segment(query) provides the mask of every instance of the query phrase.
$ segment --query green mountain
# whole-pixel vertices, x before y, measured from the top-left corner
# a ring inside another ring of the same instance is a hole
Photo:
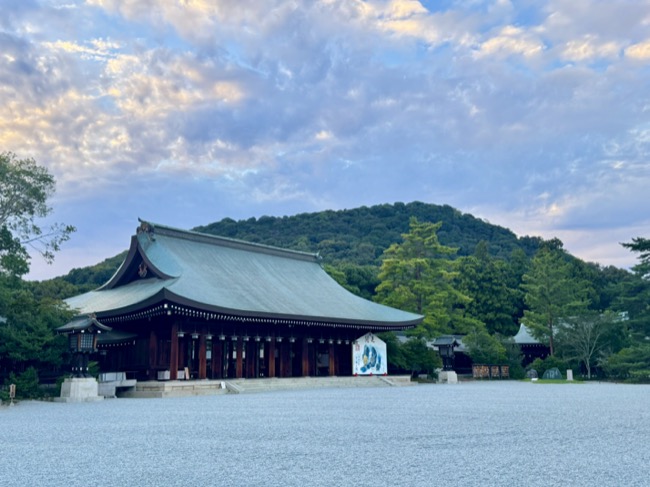
[[[542,239],[526,237],[519,238],[508,229],[488,223],[469,214],[464,214],[448,205],[443,206],[418,202],[388,204],[335,211],[331,210],[280,217],[263,217],[237,221],[227,218],[217,222],[195,228],[196,231],[291,249],[313,252],[318,252],[327,264],[349,263],[359,265],[379,265],[383,251],[393,243],[401,241],[401,235],[408,232],[410,218],[415,217],[422,222],[444,222],[437,236],[442,244],[458,248],[458,256],[471,255],[479,241],[487,241],[491,256],[508,259],[514,249],[520,248],[529,256],[533,256]]]
[[[290,249],[319,253],[325,265],[333,266],[346,273],[366,273],[365,277],[348,278],[348,282],[368,281],[361,285],[366,289],[352,289],[367,297],[374,292],[376,270],[367,268],[379,268],[382,254],[392,243],[401,242],[401,235],[409,231],[409,221],[413,216],[422,222],[443,222],[438,234],[441,244],[458,248],[458,257],[472,254],[479,242],[485,241],[492,256],[507,260],[515,249],[522,249],[528,257],[533,255],[543,240],[537,237],[517,237],[512,231],[461,212],[449,206],[413,202],[406,204],[402,203],[386,204],[335,211],[331,210],[280,217],[265,216],[238,221],[228,218],[203,226],[195,227],[195,231]],[[117,269],[124,257],[123,253],[92,266],[74,269],[64,276],[56,279],[73,285],[76,291],[81,292],[94,288],[106,282]]]

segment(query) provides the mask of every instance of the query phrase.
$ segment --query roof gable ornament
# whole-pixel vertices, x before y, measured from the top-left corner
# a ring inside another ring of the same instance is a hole
[[[139,218],[137,219],[140,223],[136,230],[136,234],[145,234],[150,241],[155,241],[154,232],[154,226],[149,223]]]
[[[131,245],[127,255],[122,264],[108,282],[102,286],[97,290],[106,290],[125,285],[138,280],[151,278],[166,279],[178,277],[173,260],[167,254],[164,260],[169,265],[161,267],[159,262],[158,265],[151,259],[148,253],[155,249],[154,254],[158,256],[158,260],[160,260],[161,253],[166,254],[159,242],[156,242],[154,225],[139,218],[140,223],[136,229],[136,233],[131,240]]]

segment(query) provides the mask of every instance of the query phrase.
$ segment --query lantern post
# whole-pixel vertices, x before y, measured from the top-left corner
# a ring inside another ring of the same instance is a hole
[[[99,322],[94,314],[90,314],[77,317],[70,322],[57,329],[57,333],[67,335],[69,347],[72,357],[72,377],[66,378],[61,388],[61,395],[58,400],[62,402],[86,402],[102,400],[103,396],[98,396],[98,381],[89,374],[89,367],[90,355],[97,352],[97,339],[99,334],[110,331],[111,328]]]

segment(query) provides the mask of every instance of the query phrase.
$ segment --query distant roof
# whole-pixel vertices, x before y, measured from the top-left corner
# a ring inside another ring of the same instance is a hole
[[[540,345],[541,343],[537,339],[533,337],[529,329],[522,323],[520,323],[520,328],[516,335],[513,338],[514,342],[519,345]]]
[[[444,335],[438,337],[434,340],[433,345],[437,347],[442,346],[447,346],[451,345],[451,346],[455,347],[459,345],[459,341],[458,338],[452,335]]]
[[[317,254],[294,251],[168,227],[141,221],[124,262],[112,278],[97,290],[67,299],[67,303],[81,313],[95,313],[101,318],[128,314],[169,304],[171,313],[176,305],[228,316],[285,320],[300,320],[338,325],[362,325],[378,329],[403,329],[415,326],[422,321],[423,316],[399,310],[363,299],[349,292],[332,279],[322,268]]]
[[[73,333],[85,333],[83,332],[95,333],[110,332],[112,328],[99,322],[94,315],[81,315],[83,316],[78,316],[66,324],[56,329],[57,332],[66,334]]]
[[[454,352],[465,353],[469,352],[463,341],[464,335],[446,335],[443,337],[449,337],[450,341],[447,343],[451,343],[451,339],[455,340],[456,345],[454,345]],[[432,349],[438,352],[438,345],[441,344],[437,341],[442,337],[439,337],[433,340],[424,340],[427,347]],[[397,333],[396,337],[400,344],[404,344],[410,340],[416,338],[407,336],[401,333]]]

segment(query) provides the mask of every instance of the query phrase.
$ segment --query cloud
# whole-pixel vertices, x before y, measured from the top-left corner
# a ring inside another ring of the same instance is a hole
[[[639,228],[648,173],[648,106],[647,66],[650,18],[646,2],[576,0],[533,2],[421,2],[413,0],[254,2],[91,0],[87,2],[15,2],[0,22],[0,136],[0,147],[45,163],[58,177],[60,205],[157,186],[150,199],[170,198],[162,188],[187,192],[168,204],[182,206],[201,224],[218,217],[276,212],[296,212],[418,199],[499,216],[544,232]]]
[[[493,36],[482,42],[477,54],[479,56],[498,56],[521,55],[525,57],[531,57],[539,55],[543,50],[545,46],[537,37],[534,33],[528,32],[521,28],[512,25],[508,25],[503,27]]]
[[[626,56],[635,60],[643,61],[649,59],[650,59],[650,40],[645,41],[628,46],[625,50],[625,54]]]

